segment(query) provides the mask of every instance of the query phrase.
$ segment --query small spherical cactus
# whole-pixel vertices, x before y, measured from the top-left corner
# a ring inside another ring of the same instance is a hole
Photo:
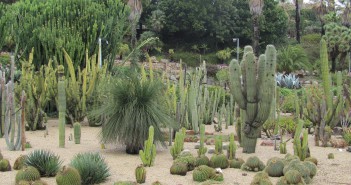
[[[17,172],[15,179],[16,179],[16,183],[17,183],[23,180],[26,181],[33,181],[38,180],[40,179],[40,175],[39,171],[35,168],[31,166],[26,167],[26,166],[24,167]]]
[[[204,165],[208,165],[210,161],[208,157],[206,155],[202,155],[196,158],[195,166],[196,165],[197,166]]]
[[[56,178],[57,185],[80,185],[81,183],[81,177],[79,173],[75,168],[65,166],[57,173]]]
[[[5,159],[1,159],[3,160],[0,160],[0,171],[3,172],[7,171],[11,171],[11,165],[9,161],[10,160]]]
[[[312,162],[316,165],[318,165],[318,160],[314,157],[309,157],[305,159],[305,161],[309,161]]]
[[[13,167],[14,170],[20,170],[24,165],[24,163],[27,157],[27,155],[20,155],[15,161]]]
[[[140,183],[145,183],[146,177],[146,170],[144,166],[143,165],[139,165],[135,170],[135,172],[136,182],[142,184]]]
[[[170,169],[170,173],[173,175],[180,175],[185,176],[188,171],[188,167],[186,163],[182,162],[174,162]]]
[[[236,158],[234,159],[229,161],[229,165],[231,169],[232,168],[240,169],[241,167],[245,162],[242,158]]]
[[[329,153],[328,155],[328,159],[334,159],[334,154],[333,153]]]
[[[316,175],[317,171],[317,169],[316,165],[312,162],[308,161],[304,161],[303,164],[303,165],[309,169],[310,174],[310,178],[312,178]]]
[[[283,172],[284,167],[284,163],[282,159],[277,158],[273,158],[269,160],[267,165],[265,169],[265,173],[266,171],[268,175],[272,177],[279,177],[284,175]]]
[[[265,164],[257,157],[255,156],[251,156],[253,157],[249,157],[246,161],[241,167],[242,170],[249,171],[254,171],[256,172],[261,171],[265,168]]]
[[[286,179],[289,184],[297,184],[301,182],[302,182],[302,175],[296,170],[290,170],[284,175]]]
[[[273,185],[273,184],[270,180],[268,174],[265,172],[258,172],[254,177],[251,183],[251,185]]]
[[[215,168],[219,168],[223,169],[228,168],[229,164],[229,162],[226,156],[227,155],[221,154],[215,154],[211,157],[210,161],[211,167]]]

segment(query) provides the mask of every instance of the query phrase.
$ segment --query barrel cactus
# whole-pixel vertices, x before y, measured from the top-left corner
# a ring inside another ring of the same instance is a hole
[[[197,166],[204,165],[208,165],[210,161],[208,157],[206,155],[202,155],[196,158],[195,166],[196,165]]]
[[[42,180],[37,180],[33,182],[32,181],[31,185],[48,185],[48,183]]]
[[[242,158],[236,158],[234,159],[229,161],[229,164],[230,168],[235,168],[240,169],[241,167],[245,162]]]
[[[273,184],[270,180],[268,174],[265,172],[258,172],[254,177],[251,183],[251,185],[273,185]]]
[[[184,176],[186,175],[188,171],[188,167],[186,163],[182,162],[174,162],[171,167],[170,169],[170,173],[173,175],[180,175]]]
[[[316,175],[317,171],[317,169],[316,165],[312,162],[308,161],[304,161],[303,164],[303,165],[309,169],[310,174],[310,178],[312,178]]]
[[[40,179],[40,175],[39,171],[35,168],[31,166],[27,166],[29,167],[24,167],[20,170],[17,172],[16,176],[15,180],[16,178],[16,183],[17,183],[23,180],[26,181],[33,181],[38,180]]]
[[[308,161],[312,162],[316,165],[318,165],[318,160],[314,157],[309,157],[307,158],[303,161]]]
[[[286,179],[289,184],[297,184],[302,182],[303,181],[302,176],[297,170],[290,170],[284,175]]]
[[[212,179],[210,180],[219,181],[223,181],[223,174],[221,173],[217,173],[215,169],[212,168],[205,165],[201,165],[201,166],[196,167],[193,172],[193,180],[198,182],[202,182]]]
[[[137,183],[136,182],[128,181],[119,181],[117,182],[116,182],[112,185],[137,185]]]
[[[265,171],[269,176],[274,177],[278,177],[283,176],[284,162],[282,159],[274,157],[274,158],[269,159],[268,163],[267,161],[267,167],[266,165]]]
[[[221,154],[215,154],[211,157],[210,162],[210,166],[214,168],[219,168],[223,169],[228,168],[229,164],[228,160],[226,156],[227,155]]]
[[[334,159],[334,154],[333,153],[329,153],[328,155],[328,159]]]
[[[264,170],[265,166],[265,165],[259,158],[255,156],[250,156],[252,157],[249,157],[246,161],[241,167],[242,170],[249,171],[254,171],[256,172]]]
[[[182,162],[186,164],[188,168],[188,171],[192,171],[195,168],[196,164],[196,158],[191,154],[183,153],[185,154],[180,154],[176,159],[174,162]]]
[[[135,175],[137,184],[138,183],[145,183],[146,177],[146,170],[144,166],[143,165],[139,165],[135,170]]]
[[[13,167],[14,170],[20,170],[24,165],[24,163],[27,157],[27,155],[20,155],[15,161]]]
[[[75,168],[69,167],[64,166],[58,173],[56,176],[56,179],[57,185],[80,185],[81,183],[81,177],[79,173]]]
[[[246,46],[244,50],[244,57],[240,64],[238,60],[232,60],[229,67],[230,81],[230,88],[235,101],[242,110],[244,115],[242,125],[241,143],[244,153],[254,153],[256,148],[257,138],[260,136],[263,123],[267,120],[270,114],[271,106],[273,99],[272,95],[275,91],[275,83],[276,50],[273,45],[268,45],[266,48],[265,54],[260,56],[257,62],[253,50],[251,46]]]
[[[305,166],[302,161],[296,160],[292,160],[289,164],[285,166],[283,170],[283,171],[285,177],[287,173],[292,170],[295,170],[299,172],[304,180],[304,182],[308,184],[311,180],[310,175],[311,177],[310,173],[311,173],[308,167]],[[289,181],[287,177],[286,177],[288,181]]]
[[[0,160],[0,171],[3,172],[7,171],[11,171],[11,165],[9,161],[10,160],[5,159],[1,159],[3,160]]]

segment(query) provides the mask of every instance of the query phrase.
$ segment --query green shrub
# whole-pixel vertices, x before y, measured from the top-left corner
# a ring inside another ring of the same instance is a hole
[[[104,159],[98,154],[100,153],[80,153],[75,156],[72,160],[70,165],[76,169],[77,169],[81,177],[82,181],[82,185],[98,184],[104,182],[105,182],[110,175],[109,168],[106,163]]]
[[[277,56],[277,71],[282,72],[290,73],[296,70],[304,69],[308,69],[311,67],[309,63],[307,55],[304,50],[300,45],[288,45],[288,46],[279,50]]]
[[[296,124],[293,117],[283,116],[281,116],[279,120],[279,124],[280,128],[289,133],[294,133],[296,126]]]
[[[319,69],[315,61],[317,61],[319,59],[320,51],[319,42],[320,44],[321,35],[318,33],[313,33],[315,34],[311,34],[303,35],[301,38],[301,45],[302,47],[305,51],[308,57],[310,62],[313,62],[313,69]]]
[[[285,96],[281,105],[281,111],[285,113],[293,113],[295,110],[295,104],[296,98],[294,94],[287,94],[289,95]]]
[[[350,147],[351,143],[351,128],[350,128],[346,130],[344,130],[343,135],[343,137],[346,142]]]
[[[201,55],[201,59],[206,61],[207,64],[216,64],[220,63],[220,60],[217,58],[216,53],[208,53],[204,55]]]
[[[206,63],[207,76],[211,77],[215,77],[219,69],[217,66],[217,65],[212,64],[208,64]]]
[[[182,60],[182,62],[186,64],[189,67],[196,67],[200,65],[200,55],[195,53],[187,52],[178,51],[173,54],[175,62],[176,61],[178,61]]]
[[[62,163],[60,159],[60,157],[49,151],[41,150],[35,150],[29,154],[28,155],[26,159],[25,164],[27,166],[32,166],[36,168],[40,173],[41,176],[51,177],[56,175],[59,170]]]

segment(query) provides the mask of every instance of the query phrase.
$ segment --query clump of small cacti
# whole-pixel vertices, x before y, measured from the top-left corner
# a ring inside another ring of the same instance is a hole
[[[31,181],[25,181],[23,180],[15,184],[18,185],[48,185],[48,183],[45,183],[47,182],[41,180]]]
[[[303,161],[308,161],[312,162],[316,165],[318,165],[318,160],[314,157],[309,157],[307,158]]]
[[[139,155],[142,161],[144,166],[153,166],[155,160],[156,152],[156,146],[154,143],[154,127],[152,126],[149,127],[149,133],[148,138],[149,139],[145,140],[144,149],[139,151]]]
[[[24,163],[27,157],[27,155],[20,155],[15,161],[13,167],[14,170],[20,170],[24,165]]]
[[[229,164],[230,168],[233,168],[240,169],[241,167],[245,162],[242,158],[236,158],[232,160],[229,160]]]
[[[328,155],[328,159],[334,159],[334,154],[333,153],[329,153]]]
[[[170,169],[170,173],[173,175],[179,175],[184,176],[186,175],[188,171],[188,167],[186,163],[182,162],[174,162],[171,167]]]
[[[79,122],[75,122],[73,125],[74,129],[74,138],[75,144],[80,144],[81,136],[81,124]]]
[[[116,182],[112,185],[137,185],[137,183],[136,182],[128,181],[119,181],[117,182]]]
[[[302,162],[298,160],[292,160],[289,164],[285,165],[285,166],[283,170],[284,175],[287,179],[286,175],[289,171],[294,170],[298,171],[301,175],[305,183],[308,184],[311,182],[310,172],[309,168],[304,165],[303,162]]]
[[[301,159],[297,156],[289,154],[286,154],[284,158],[284,162],[287,164],[288,164],[293,160],[299,160]]]
[[[288,184],[295,184],[302,183],[303,181],[303,180],[302,176],[300,172],[296,170],[290,170],[283,176],[285,177]]]
[[[193,180],[199,182],[203,182],[207,180],[222,181],[223,181],[223,174],[219,172],[217,173],[218,172],[214,169],[210,167],[203,165],[196,167],[193,172]]]
[[[222,154],[223,152],[223,146],[222,137],[221,135],[217,135],[219,136],[215,137],[215,154]]]
[[[174,144],[170,149],[170,152],[174,160],[175,159],[176,159],[181,152],[184,148],[184,144],[185,132],[186,132],[185,128],[182,128],[182,130],[177,132],[175,137]]]
[[[269,176],[274,177],[278,177],[283,176],[284,162],[282,159],[275,157],[270,159],[269,159],[267,163],[267,165],[265,169],[265,171]]]
[[[234,133],[230,134],[230,140],[227,152],[227,156],[229,160],[233,160],[235,158],[235,154],[237,146],[236,145],[234,139],[234,134],[232,134]]]
[[[201,155],[205,155],[207,151],[207,149],[204,145],[205,137],[205,125],[203,124],[201,125],[200,126],[200,146],[198,150],[198,156],[200,157]]]
[[[3,160],[0,160],[0,171],[3,172],[7,171],[11,171],[11,165],[9,161],[10,160],[5,159],[1,159]]]
[[[210,166],[213,168],[219,168],[223,169],[228,168],[229,164],[229,162],[226,156],[227,155],[221,154],[213,154],[213,155],[210,160]]]
[[[196,158],[195,166],[206,165],[208,165],[210,161],[209,159],[206,155],[202,155]]]
[[[246,161],[241,167],[242,170],[249,171],[254,171],[256,172],[264,170],[265,166],[265,165],[259,158],[255,156],[250,156],[252,157],[249,157]]]
[[[316,175],[317,171],[317,166],[312,162],[308,161],[305,161],[304,160],[303,165],[309,169],[310,174],[310,178],[312,178]]]
[[[39,180],[41,176],[40,175],[39,171],[35,168],[31,166],[26,166],[24,167],[17,172],[16,176],[15,180],[16,178],[16,183],[18,183],[23,180],[26,181],[32,181]]]
[[[182,162],[186,164],[188,168],[188,171],[192,171],[195,168],[196,164],[196,158],[189,152],[182,152],[177,158],[174,162],[176,163],[177,162]]]
[[[146,177],[146,171],[145,167],[142,166],[144,165],[139,165],[135,170],[135,172],[136,182],[142,184],[140,183],[145,183]]]
[[[81,177],[77,169],[70,167],[65,166],[57,173],[56,178],[57,185],[80,185],[81,183]]]
[[[258,172],[254,177],[250,185],[272,185],[274,184],[270,181],[269,176],[266,172]]]

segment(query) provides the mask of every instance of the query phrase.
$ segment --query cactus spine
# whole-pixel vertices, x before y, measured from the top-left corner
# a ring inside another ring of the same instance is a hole
[[[144,166],[153,166],[156,154],[156,146],[157,145],[153,144],[154,140],[154,128],[155,127],[151,126],[149,128],[149,135],[147,140],[145,141],[144,146],[144,150],[140,150],[139,153],[139,155],[142,161]]]
[[[80,144],[81,136],[81,126],[79,122],[75,122],[73,125],[74,129],[74,136],[75,144]]]
[[[234,98],[240,108],[244,110],[244,117],[242,129],[243,133],[241,137],[241,145],[242,143],[244,153],[254,153],[255,151],[257,139],[260,136],[263,123],[266,121],[270,113],[270,109],[273,98],[275,83],[276,50],[273,45],[268,45],[266,49],[265,55],[261,55],[257,64],[252,47],[246,46],[244,50],[244,58],[240,65],[238,61],[232,60],[230,64],[230,88]]]
[[[146,177],[146,169],[141,165],[140,165],[136,168],[135,172],[136,182],[142,184],[140,183],[145,183]]]
[[[65,135],[66,109],[66,98],[65,85],[64,72],[64,68],[61,64],[60,66],[58,66],[58,89],[58,98],[59,116],[59,147],[64,148],[65,146]]]
[[[202,156],[200,155],[205,155],[207,151],[207,149],[204,145],[205,137],[205,126],[206,125],[202,124],[200,126],[200,146],[198,150],[198,157]]]

